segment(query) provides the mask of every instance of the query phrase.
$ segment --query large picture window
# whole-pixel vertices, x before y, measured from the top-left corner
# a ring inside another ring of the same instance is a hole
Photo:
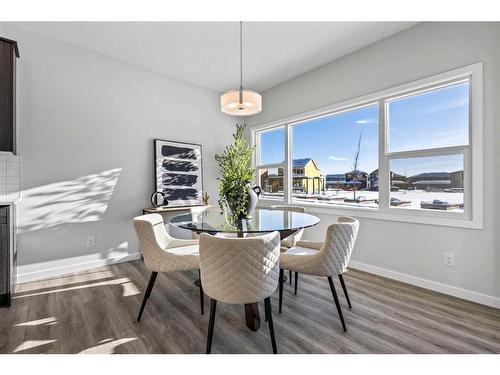
[[[272,124],[253,129],[253,140],[256,145],[256,179],[263,189],[263,199],[326,209],[355,210],[363,216],[364,212],[390,219],[406,215],[416,222],[426,222],[426,217],[448,220],[454,224],[466,221],[473,222],[476,227],[482,225],[482,201],[480,190],[482,182],[481,161],[481,65],[477,64],[399,87]]]

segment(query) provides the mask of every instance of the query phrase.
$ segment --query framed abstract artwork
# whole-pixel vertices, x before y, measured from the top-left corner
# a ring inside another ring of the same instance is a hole
[[[164,193],[168,199],[168,207],[185,206],[195,206],[203,204],[202,157],[202,149],[201,145],[156,139],[154,141],[155,167],[155,177],[156,191]]]

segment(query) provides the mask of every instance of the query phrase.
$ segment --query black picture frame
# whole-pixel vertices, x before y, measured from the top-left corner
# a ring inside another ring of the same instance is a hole
[[[169,202],[167,207],[191,207],[203,205],[203,179],[202,144],[181,142],[161,139],[154,139],[154,156],[153,160],[155,165],[154,188],[155,192],[162,192],[166,195]]]

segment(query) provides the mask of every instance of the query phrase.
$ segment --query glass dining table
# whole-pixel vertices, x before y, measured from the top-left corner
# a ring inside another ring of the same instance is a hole
[[[250,234],[261,234],[278,231],[281,239],[286,238],[301,229],[314,226],[320,222],[319,218],[313,215],[293,211],[261,208],[257,208],[253,211],[251,219],[232,220],[219,209],[219,207],[211,206],[201,211],[184,214],[173,217],[168,224],[198,233],[220,234],[240,237],[244,237]],[[246,326],[253,331],[257,331],[260,327],[260,317],[257,303],[245,305]]]

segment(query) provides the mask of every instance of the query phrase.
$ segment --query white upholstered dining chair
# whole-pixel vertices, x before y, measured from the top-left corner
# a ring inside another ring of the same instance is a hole
[[[301,229],[281,241],[282,250],[288,249],[296,245],[298,241],[300,241],[304,233],[304,229]],[[268,208],[271,210],[280,210],[296,212],[301,213],[306,213],[305,207],[296,206],[276,205],[272,205]],[[295,281],[294,294],[297,294],[298,280],[298,272],[295,272]],[[289,270],[289,283],[292,284],[292,272],[293,271]]]
[[[206,353],[211,353],[217,302],[232,304],[252,304],[264,300],[266,319],[268,323],[273,352],[277,353],[276,342],[274,332],[270,296],[277,290],[279,273],[280,237],[278,231],[264,235],[246,238],[228,238],[218,237],[202,233],[200,237],[200,260],[201,280],[204,291],[211,299],[209,324],[207,340]]]
[[[335,288],[332,277],[336,275],[338,276],[345,294],[350,309],[351,305],[344,280],[342,274],[347,270],[347,266],[353,250],[359,227],[359,221],[350,217],[339,217],[336,223],[332,224],[328,227],[324,242],[300,241],[293,247],[282,253],[280,257],[280,281],[283,279],[283,270],[286,269],[293,271],[311,275],[327,277],[331,290],[344,331],[346,331],[346,327],[341,308]],[[279,298],[279,314],[282,310],[283,289],[282,282],[280,282]]]
[[[301,229],[281,241],[281,246],[287,248],[292,247],[296,245],[298,241],[300,241],[304,233],[304,229]],[[296,206],[276,205],[272,205],[268,207],[271,210],[279,210],[296,212],[301,213],[306,213],[305,207]]]
[[[140,216],[134,218],[134,226],[138,237],[139,245],[146,267],[151,271],[151,275],[144,296],[137,319],[140,322],[147,300],[150,297],[158,272],[172,272],[192,270],[199,270],[199,253],[198,240],[193,240],[177,239],[172,237],[167,233],[162,216],[158,214],[148,214]],[[202,287],[200,283],[200,302],[201,314],[204,314],[204,297]]]

